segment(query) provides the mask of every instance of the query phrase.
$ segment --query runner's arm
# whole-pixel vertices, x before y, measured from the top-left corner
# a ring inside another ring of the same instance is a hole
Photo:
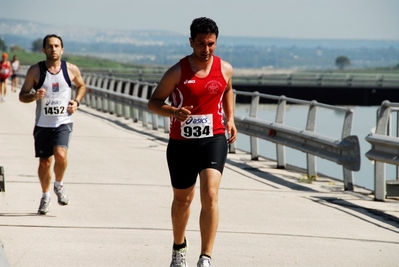
[[[223,66],[222,64],[223,74],[224,76],[227,81],[227,84],[223,98],[223,108],[226,119],[226,129],[229,136],[228,141],[228,143],[232,143],[236,141],[237,135],[237,131],[234,120],[234,94],[232,86],[233,69],[231,65],[228,63],[224,61],[222,61]]]
[[[68,69],[72,72],[73,76],[72,75],[73,79],[72,80],[75,85],[77,88],[77,92],[75,97],[74,100],[80,102],[83,98],[86,92],[86,85],[81,75],[81,73],[78,67],[75,65],[68,63],[69,67]]]
[[[150,98],[148,103],[148,107],[152,112],[162,116],[169,117],[174,117],[180,121],[184,121],[191,112],[192,106],[177,108],[165,103],[166,99],[170,96],[178,84],[180,79],[181,72],[179,63],[177,63],[166,71],[161,80],[152,94]]]
[[[28,70],[23,84],[21,88],[21,90],[19,94],[19,100],[24,103],[29,103],[34,101],[37,100],[37,94],[36,90],[32,90],[33,88],[36,84],[40,75],[40,70],[38,65],[36,64],[37,65],[32,65]]]

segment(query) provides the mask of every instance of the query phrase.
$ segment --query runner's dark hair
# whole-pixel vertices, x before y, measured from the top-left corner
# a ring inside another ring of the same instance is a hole
[[[217,39],[219,32],[218,27],[216,23],[212,19],[204,17],[200,17],[193,20],[191,25],[190,28],[190,35],[191,39],[196,39],[194,38],[199,34],[215,34]]]
[[[57,38],[61,41],[61,45],[62,49],[64,47],[63,45],[63,41],[61,37],[55,34],[48,34],[50,35],[46,35],[43,39],[43,48],[44,50],[48,39],[51,38]]]

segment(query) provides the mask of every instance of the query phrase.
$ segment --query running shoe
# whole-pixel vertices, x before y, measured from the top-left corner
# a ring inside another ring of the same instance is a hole
[[[45,215],[49,212],[49,208],[51,200],[50,198],[43,198],[45,197],[41,198],[40,205],[38,210],[38,214]]]
[[[212,267],[211,259],[207,257],[203,257],[205,256],[202,257],[198,260],[197,267]]]
[[[172,260],[170,266],[171,267],[188,267],[188,265],[186,261],[186,254],[188,250],[188,243],[185,244],[187,244],[186,247],[178,250],[173,250],[172,256]]]
[[[58,204],[61,205],[68,205],[69,201],[69,197],[66,194],[66,193],[65,189],[63,185],[61,185],[57,187],[54,186],[54,191],[57,196],[58,200]]]

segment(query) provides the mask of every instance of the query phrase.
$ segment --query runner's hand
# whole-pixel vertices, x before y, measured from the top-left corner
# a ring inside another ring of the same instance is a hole
[[[175,117],[178,121],[183,122],[188,118],[191,113],[193,106],[186,106],[178,109],[174,109],[173,113],[173,117]]]

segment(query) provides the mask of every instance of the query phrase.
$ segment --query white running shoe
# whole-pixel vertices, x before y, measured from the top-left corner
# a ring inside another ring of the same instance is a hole
[[[69,201],[69,197],[66,194],[66,193],[65,189],[63,185],[57,186],[59,187],[54,186],[54,191],[57,196],[59,205],[68,205]]]
[[[186,239],[186,247],[178,250],[173,250],[172,255],[172,260],[170,266],[171,267],[188,267],[188,265],[186,261],[186,254],[188,250],[188,243]]]
[[[204,256],[200,258],[197,263],[197,267],[212,267],[211,259],[207,257]]]
[[[40,205],[38,210],[38,214],[45,215],[49,212],[49,208],[51,200],[50,198],[43,198],[45,197],[41,198]]]

